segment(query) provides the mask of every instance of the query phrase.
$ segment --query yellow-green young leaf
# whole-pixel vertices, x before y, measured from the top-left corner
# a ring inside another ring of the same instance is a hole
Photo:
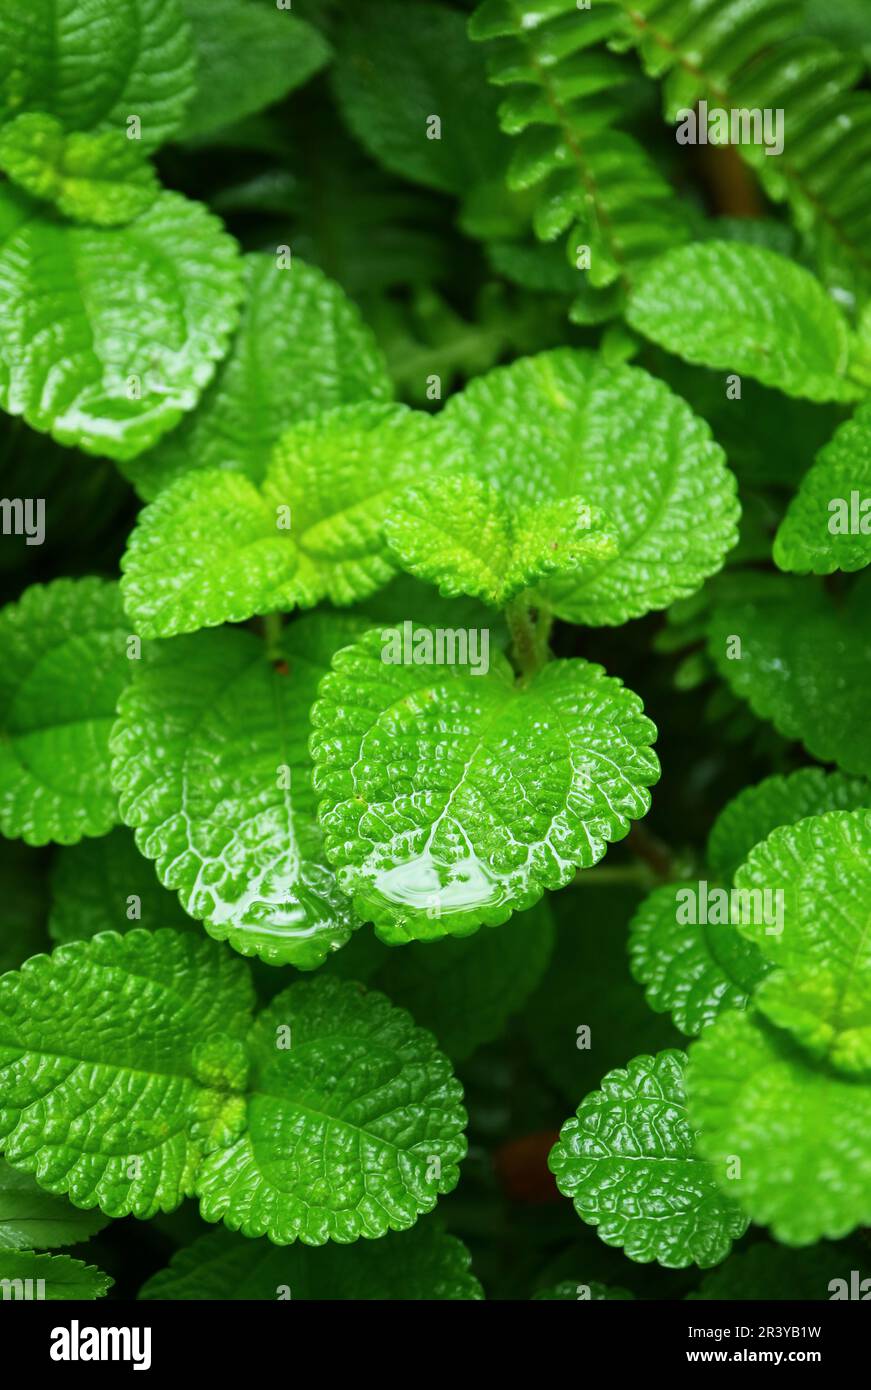
[[[66,1255],[38,1254],[28,1250],[0,1251],[0,1284],[3,1299],[22,1300],[38,1299],[72,1301],[95,1300],[105,1295],[115,1282],[112,1278],[94,1266]]]
[[[315,614],[286,628],[274,653],[252,632],[227,629],[161,643],[141,667],[120,706],[112,738],[113,776],[124,821],[135,829],[138,848],[153,861],[162,884],[178,893],[182,906],[218,940],[226,940],[245,956],[258,955],[270,963],[312,968],[347,941],[357,921],[327,862],[316,817],[307,744],[310,706],[334,650],[352,640],[361,630],[357,619]]]
[[[40,1186],[56,1194],[67,1193],[78,1207],[100,1207],[107,1215],[149,1217],[161,1210],[171,1210],[193,1191],[194,1175],[206,1149],[232,1140],[244,1118],[244,1035],[249,1024],[254,994],[244,964],[202,937],[174,932],[137,930],[122,936],[112,933],[58,947],[51,956],[38,955],[0,979],[0,1144],[13,1167],[38,1175]]]
[[[774,1022],[789,1031],[814,1056],[849,1074],[871,1073],[871,937],[867,928],[871,911],[871,810],[835,811],[778,828],[754,849],[735,875],[735,885],[743,900],[737,927],[777,969],[764,980],[753,1003]]]
[[[236,245],[204,207],[166,191],[127,227],[103,228],[70,225],[44,214],[39,205],[7,185],[0,192],[0,406],[63,444],[117,459],[129,458],[150,446],[195,405],[227,347],[241,293],[239,258]],[[55,324],[51,335],[44,331],[47,316]]]
[[[107,835],[58,850],[50,870],[51,903],[47,929],[55,943],[86,939],[102,931],[128,931],[138,926],[154,929],[162,927],[199,930],[198,926],[182,909],[176,896],[163,887],[157,878],[154,865],[138,851],[132,832],[125,826],[118,826]]]
[[[18,1171],[0,1158],[0,1251],[51,1248],[77,1244],[87,1240],[108,1224],[108,1218],[98,1212],[81,1210],[64,1198],[44,1191],[29,1173]]]
[[[109,736],[118,699],[129,678],[132,665],[127,656],[129,630],[124,621],[117,585],[90,578],[78,580],[63,579],[28,589],[20,600],[0,612],[0,833],[39,846],[51,841],[72,845],[83,837],[105,835],[119,819],[110,783]]]
[[[38,113],[25,113],[0,129],[0,167],[12,181],[34,197],[54,203],[60,212],[75,221],[103,226],[124,225],[152,206],[160,187],[153,169],[144,159],[137,144],[116,131],[66,133],[59,119]]]
[[[182,139],[204,137],[281,99],[320,69],[329,58],[329,46],[314,26],[290,11],[290,6],[250,4],[249,0],[181,0],[190,25],[196,58],[196,93],[180,133]]]
[[[152,450],[125,464],[123,470],[146,500],[152,500],[160,490],[181,475],[198,469],[231,468],[245,473],[256,484],[262,483],[274,447],[284,430],[305,419],[313,419],[332,407],[369,399],[389,400],[394,393],[380,349],[357,309],[338,286],[317,269],[293,257],[292,267],[282,268],[274,256],[254,252],[244,257],[244,297],[240,324],[229,351],[196,410]]]
[[[838,772],[828,773],[816,767],[801,769],[787,776],[775,775],[745,789],[730,801],[716,819],[708,837],[707,859],[716,877],[730,880],[754,847],[780,826],[793,824],[809,816],[818,816],[833,810],[852,810],[862,807],[871,808],[871,784],[862,778],[850,777]]]
[[[698,1149],[711,1164],[723,1191],[731,1195],[755,1223],[770,1226],[776,1239],[790,1245],[810,1245],[822,1238],[839,1239],[856,1227],[871,1224],[871,1083],[866,1079],[841,1075],[824,1064],[812,1063],[798,1044],[753,1013],[725,1013],[691,1047],[687,1081],[691,1120],[699,1131]]]
[[[617,554],[618,544],[615,529],[599,508],[592,508],[579,498],[511,506],[497,486],[469,475],[457,475],[409,489],[388,513],[385,528],[386,539],[401,566],[418,577],[437,584],[442,594],[451,598],[465,593],[499,608],[522,590],[555,573],[574,574],[593,568]]]
[[[469,934],[481,925],[495,926],[538,901],[545,889],[564,887],[578,868],[594,865],[650,806],[648,787],[659,778],[659,764],[650,747],[656,732],[637,697],[599,667],[581,660],[553,662],[526,684],[516,684],[506,658],[490,649],[488,629],[469,634],[414,627],[409,621],[404,629],[371,630],[355,645],[337,653],[312,712],[312,750],[326,851],[357,911],[389,943]]]
[[[803,478],[775,537],[774,560],[780,569],[800,573],[830,574],[836,570],[856,571],[871,563],[871,405],[862,405],[851,420],[842,425]]]
[[[128,615],[142,637],[165,637],[298,606],[311,607],[324,599],[346,605],[366,597],[391,579],[397,568],[383,535],[383,521],[393,497],[426,465],[434,431],[431,417],[399,405],[367,403],[339,408],[283,434],[259,488],[241,473],[218,470],[192,473],[169,485],[140,515],[122,562],[122,591]]]
[[[67,130],[111,129],[124,131],[148,152],[176,133],[194,90],[194,55],[180,0],[43,0],[32,0],[25,6],[17,0],[0,0],[0,121],[6,121],[23,111],[47,112],[59,118]]]
[[[638,368],[610,366],[590,352],[560,348],[498,368],[474,380],[450,400],[439,418],[446,466],[472,472],[497,486],[511,508],[579,497],[605,514],[616,529],[618,553],[592,570],[553,577],[541,586],[542,599],[562,618],[587,625],[618,624],[689,594],[722,565],[723,557],[737,539],[738,508],[735,482],[707,425],[662,383]]]
[[[810,272],[773,250],[732,241],[706,241],[668,251],[644,270],[630,298],[626,316],[632,328],[689,362],[753,377],[792,396],[818,401],[850,401],[862,397],[864,388],[849,378],[851,335],[844,313]]]
[[[346,1242],[407,1229],[459,1180],[458,1164],[466,1152],[462,1090],[431,1034],[415,1027],[410,1015],[357,984],[322,977],[284,990],[257,1019],[247,1039],[252,1068],[248,1092],[246,1131],[236,1142],[204,1159],[196,1179],[203,1217],[249,1236],[267,1235],[276,1244]]]
[[[842,603],[836,603],[813,582],[760,573],[754,577],[752,592],[730,598],[727,592],[716,602],[708,627],[708,647],[715,664],[736,694],[745,699],[760,718],[770,720],[785,738],[799,739],[813,756],[824,762],[835,762],[847,772],[871,777],[871,727],[868,720],[867,675],[871,658],[871,576],[862,574]]]
[[[670,1013],[678,1029],[691,1036],[701,1031],[726,1008],[745,1008],[753,992],[769,970],[754,944],[744,939],[731,922],[696,921],[698,914],[686,910],[702,891],[699,881],[662,885],[651,892],[636,912],[630,927],[630,957],[633,976],[645,986],[647,1002],[654,1011]],[[721,885],[706,883],[705,892],[721,889]]]
[[[605,1244],[622,1247],[629,1258],[642,1263],[655,1261],[667,1268],[682,1268],[693,1263],[705,1269],[723,1261],[749,1224],[734,1201],[722,1195],[716,1184],[713,1167],[697,1155],[694,1132],[687,1115],[684,1079],[687,1055],[674,1049],[651,1056],[641,1056],[603,1078],[602,1088],[584,1098],[575,1116],[565,1123],[548,1162],[562,1194],[572,1198],[579,1217],[594,1227]]]
[[[329,1245],[316,1253],[304,1246],[276,1246],[264,1239],[251,1240],[220,1227],[175,1253],[168,1267],[149,1278],[137,1297],[142,1300],[262,1300],[266,1301],[479,1300],[485,1295],[470,1268],[471,1256],[461,1241],[443,1231],[436,1217],[419,1223],[409,1232],[390,1233],[378,1240],[363,1240],[352,1246]]]

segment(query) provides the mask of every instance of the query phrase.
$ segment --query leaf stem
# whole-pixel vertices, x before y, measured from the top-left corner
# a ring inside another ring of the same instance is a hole
[[[283,615],[277,612],[261,616],[262,633],[266,646],[268,659],[274,662],[281,659],[282,655],[281,642],[281,636],[283,628]]]
[[[638,822],[633,822],[625,842],[632,853],[652,870],[658,880],[667,881],[674,877],[671,852],[665,844],[652,834]]]
[[[511,654],[516,668],[523,679],[530,679],[545,665],[549,658],[547,639],[550,623],[546,623],[542,627],[540,614],[538,621],[534,619],[527,600],[527,595],[519,594],[506,605],[504,612],[511,638]]]

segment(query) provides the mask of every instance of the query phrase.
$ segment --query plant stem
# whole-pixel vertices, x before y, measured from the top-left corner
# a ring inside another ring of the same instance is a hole
[[[282,657],[281,642],[281,636],[283,628],[283,617],[281,613],[265,614],[261,619],[263,636],[266,646],[268,658],[272,661],[278,660]]]
[[[604,886],[616,884],[632,884],[650,888],[652,880],[651,872],[647,865],[641,862],[628,865],[595,867],[590,869],[579,870],[572,881],[572,886]]]
[[[673,877],[672,856],[667,847],[638,822],[634,822],[625,840],[627,847],[652,870],[658,880],[666,881]]]
[[[544,666],[549,658],[547,642],[548,622],[542,631],[540,618],[538,624],[534,621],[525,595],[520,594],[507,604],[504,611],[511,638],[511,653],[516,668],[524,680],[529,679]]]

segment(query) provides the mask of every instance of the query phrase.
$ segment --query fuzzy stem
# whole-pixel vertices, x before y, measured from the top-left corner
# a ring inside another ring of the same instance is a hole
[[[504,611],[511,638],[511,650],[515,665],[523,679],[529,679],[545,664],[549,656],[546,640],[542,643],[540,634],[534,622],[525,596],[521,593],[507,604]]]

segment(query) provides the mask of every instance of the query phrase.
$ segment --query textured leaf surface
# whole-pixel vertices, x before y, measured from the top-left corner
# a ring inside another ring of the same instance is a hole
[[[561,618],[588,625],[617,624],[690,593],[722,565],[723,556],[736,540],[738,511],[734,481],[707,426],[660,382],[638,368],[609,367],[595,355],[567,348],[518,361],[478,378],[449,401],[441,417],[448,451],[454,447],[458,466],[469,468],[501,489],[511,506],[534,505],[575,496],[604,511],[616,527],[619,550],[613,559],[587,574],[550,580],[543,590],[545,599]]]
[[[572,1199],[580,1218],[595,1227],[606,1244],[622,1246],[629,1258],[645,1264],[653,1260],[670,1269],[696,1264],[705,1269],[722,1261],[749,1224],[735,1204],[718,1191],[711,1166],[696,1155],[693,1130],[687,1117],[684,1084],[686,1054],[670,1050],[655,1055],[635,1058],[626,1068],[610,1072],[603,1080],[602,1089],[584,1098],[575,1116],[563,1125],[558,1143],[551,1152],[550,1165],[562,1193]]]
[[[510,507],[497,487],[480,479],[462,475],[440,479],[406,492],[388,514],[384,534],[403,568],[438,585],[443,594],[451,598],[466,593],[499,608],[522,590],[556,572],[573,574],[598,565],[617,554],[618,544],[614,528],[598,508],[593,510],[581,498],[561,499],[536,507],[529,505]]]
[[[831,1300],[834,1291],[833,1282],[846,1280],[849,1288],[851,1272],[856,1268],[860,1281],[869,1277],[871,1270],[863,1251],[838,1244],[825,1242],[808,1249],[796,1250],[766,1243],[760,1243],[735,1253],[719,1268],[706,1274],[698,1291],[687,1295],[690,1300],[739,1300],[780,1301]]]
[[[383,944],[370,932],[360,931],[331,964],[331,970],[344,978],[365,980],[368,985],[384,992],[393,1002],[409,1010],[417,1023],[433,1032],[441,1046],[453,1061],[462,1061],[484,1043],[499,1037],[507,1021],[538,985],[550,959],[554,935],[549,903],[544,899],[536,907],[506,923],[498,932],[487,932],[461,939],[450,938],[436,943],[413,942],[399,952]]]
[[[347,1242],[406,1229],[456,1185],[465,1148],[462,1090],[431,1034],[416,1028],[407,1012],[393,1007],[383,996],[350,982],[323,978],[290,986],[258,1018],[247,1040],[252,1063],[246,1131],[237,1142],[205,1159],[196,1182],[203,1216],[249,1236],[268,1235],[275,1244]],[[290,1047],[281,1046],[282,1029],[290,1029]]]
[[[871,785],[861,778],[826,772],[820,768],[804,768],[787,776],[775,775],[745,789],[729,802],[717,818],[709,835],[707,849],[708,860],[716,875],[729,880],[754,847],[779,826],[793,824],[809,816],[817,816],[833,810],[852,810],[862,807],[871,807]]]
[[[25,113],[0,130],[0,167],[12,181],[34,197],[54,203],[60,212],[76,221],[104,226],[122,225],[142,213],[154,202],[160,189],[153,170],[142,157],[136,145],[115,131],[67,134],[58,119],[37,113]]]
[[[778,890],[782,899],[781,930],[759,923],[757,913],[738,927],[778,969],[762,984],[754,1003],[774,1022],[790,1031],[812,1054],[849,1074],[871,1073],[871,938],[868,927],[871,916],[871,810],[836,811],[778,828],[753,850],[734,878],[738,890]]]
[[[871,405],[859,407],[854,418],[841,426],[802,480],[776,535],[774,546],[774,562],[783,570],[801,573],[829,574],[837,570],[856,571],[871,563]]]
[[[709,628],[709,649],[718,668],[736,694],[747,701],[757,717],[769,720],[783,737],[800,740],[813,756],[824,762],[833,761],[849,773],[871,776],[871,735],[867,715],[867,674],[871,660],[871,585],[864,574],[837,607],[826,593],[804,581],[758,574],[752,595],[725,597],[715,605]],[[741,659],[730,659],[729,652],[735,650],[731,637],[741,638]]]
[[[40,1254],[24,1250],[0,1250],[0,1282],[4,1287],[3,1298],[25,1298],[28,1285],[23,1281],[34,1280],[29,1298],[37,1298],[38,1281],[45,1281],[39,1296],[48,1300],[95,1300],[104,1296],[114,1283],[112,1278],[94,1266],[66,1255]],[[11,1291],[9,1295],[5,1294],[6,1280]],[[21,1281],[22,1291],[19,1295],[17,1281]]]
[[[121,825],[105,836],[59,850],[53,862],[50,875],[51,903],[48,930],[55,943],[86,939],[102,931],[124,932],[139,926],[151,929],[163,927],[200,929],[182,909],[176,896],[164,888],[157,879],[154,867],[138,850],[130,830]]]
[[[627,311],[628,322],[637,331],[691,363],[747,375],[788,394],[816,401],[853,401],[863,395],[863,388],[849,379],[850,333],[844,314],[811,273],[774,251],[732,241],[707,241],[666,252],[646,269],[633,293]]]
[[[467,193],[472,184],[500,177],[505,160],[496,117],[496,97],[487,87],[482,56],[466,36],[464,17],[444,5],[421,3],[412,8],[398,0],[368,0],[365,6],[354,7],[345,15],[337,41],[338,50],[333,82],[341,110],[354,135],[375,158],[395,173],[446,192]],[[442,124],[437,138],[429,134],[431,116],[438,116]]]
[[[723,1186],[741,1205],[754,1222],[771,1227],[774,1237],[789,1245],[808,1245],[822,1238],[837,1239],[871,1220],[871,1089],[869,1085],[809,1063],[806,1053],[755,1015],[732,1013],[722,1016],[691,1048],[687,1082],[692,1122],[700,1129],[699,1150],[713,1165]],[[726,1178],[727,1169],[733,1173],[735,1156],[741,1159],[740,1177]]]
[[[205,1148],[235,1133],[243,1101],[235,1094],[239,1054],[254,998],[244,965],[210,942],[186,933],[134,931],[123,937],[110,933],[57,948],[51,957],[39,955],[0,979],[0,1132],[6,1157],[15,1168],[38,1174],[41,1187],[56,1194],[67,1193],[77,1206],[98,1206],[111,1217],[132,1213],[143,1218],[174,1207],[193,1190],[194,1173]]]
[[[595,665],[582,661],[553,662],[525,686],[517,686],[504,656],[490,652],[488,674],[472,674],[468,665],[387,665],[381,631],[372,630],[355,646],[338,652],[312,712],[315,782],[327,853],[359,914],[389,943],[468,934],[481,924],[494,926],[536,902],[545,890],[563,886],[579,867],[589,867],[647,811],[660,766],[650,748],[655,732],[637,697]]]
[[[52,840],[69,845],[87,835],[104,835],[118,820],[116,801],[110,787],[108,739],[118,699],[129,678],[130,666],[126,653],[127,631],[117,586],[98,579],[62,580],[29,588],[20,601],[0,611],[0,781],[0,831],[38,846]]]
[[[128,227],[98,228],[69,225],[43,217],[37,204],[6,187],[0,203],[0,406],[60,442],[117,459],[126,459],[150,446],[194,406],[226,349],[241,291],[236,245],[204,207],[166,191]],[[46,319],[53,320],[53,332],[45,333]]]
[[[631,923],[630,955],[633,974],[645,987],[648,1004],[658,1012],[669,1012],[680,1031],[692,1036],[700,1032],[719,1014],[729,1008],[743,1009],[768,968],[753,944],[743,938],[732,924],[684,922],[677,894],[683,890],[700,891],[699,882],[658,886],[644,901]]]
[[[316,28],[284,7],[252,4],[245,0],[180,0],[190,25],[196,58],[196,96],[189,109],[181,133],[182,138],[201,137],[237,121],[277,101],[304,82],[325,64],[330,48]]]
[[[294,258],[291,269],[279,269],[273,257],[255,253],[244,257],[245,293],[239,327],[230,349],[196,410],[154,448],[125,465],[124,471],[148,501],[177,476],[199,469],[232,468],[243,472],[256,484],[262,483],[274,447],[285,429],[334,407],[368,399],[389,400],[393,393],[386,366],[370,330],[344,292],[318,269]]]
[[[0,1158],[0,1252],[11,1250],[35,1250],[76,1244],[87,1240],[108,1224],[108,1219],[98,1212],[80,1210],[65,1199],[44,1191],[28,1173],[18,1171]]]
[[[322,418],[295,426],[283,435],[260,488],[240,473],[216,470],[184,476],[165,489],[141,514],[122,561],[125,609],[143,637],[166,637],[297,606],[310,607],[326,598],[345,605],[368,596],[393,576],[397,568],[383,536],[383,522],[391,500],[425,462],[433,431],[430,417],[399,405],[367,403],[338,409]]]
[[[125,823],[136,829],[137,846],[154,863],[162,884],[176,891],[185,910],[244,955],[258,955],[270,963],[312,968],[347,940],[357,921],[326,862],[316,818],[307,745],[310,705],[334,650],[359,633],[357,621],[332,615],[314,615],[287,628],[281,637],[286,673],[271,664],[264,643],[250,632],[227,630],[162,642],[121,703],[112,741],[115,782]]]
[[[330,1245],[318,1252],[301,1246],[276,1246],[264,1240],[253,1241],[222,1228],[208,1234],[174,1255],[169,1266],[148,1280],[138,1295],[142,1300],[328,1300],[332,1301],[355,1300],[477,1300],[483,1298],[482,1288],[470,1270],[470,1256],[462,1242],[442,1230],[434,1217],[407,1232],[391,1233],[376,1241],[362,1241],[351,1247]]]
[[[1,0],[0,11],[0,119],[7,120],[21,111],[43,111],[57,116],[68,130],[113,129],[126,131],[128,115],[139,115],[141,147],[151,151],[176,132],[194,89],[194,60],[190,35],[179,0],[36,0],[24,7],[16,0]]]

